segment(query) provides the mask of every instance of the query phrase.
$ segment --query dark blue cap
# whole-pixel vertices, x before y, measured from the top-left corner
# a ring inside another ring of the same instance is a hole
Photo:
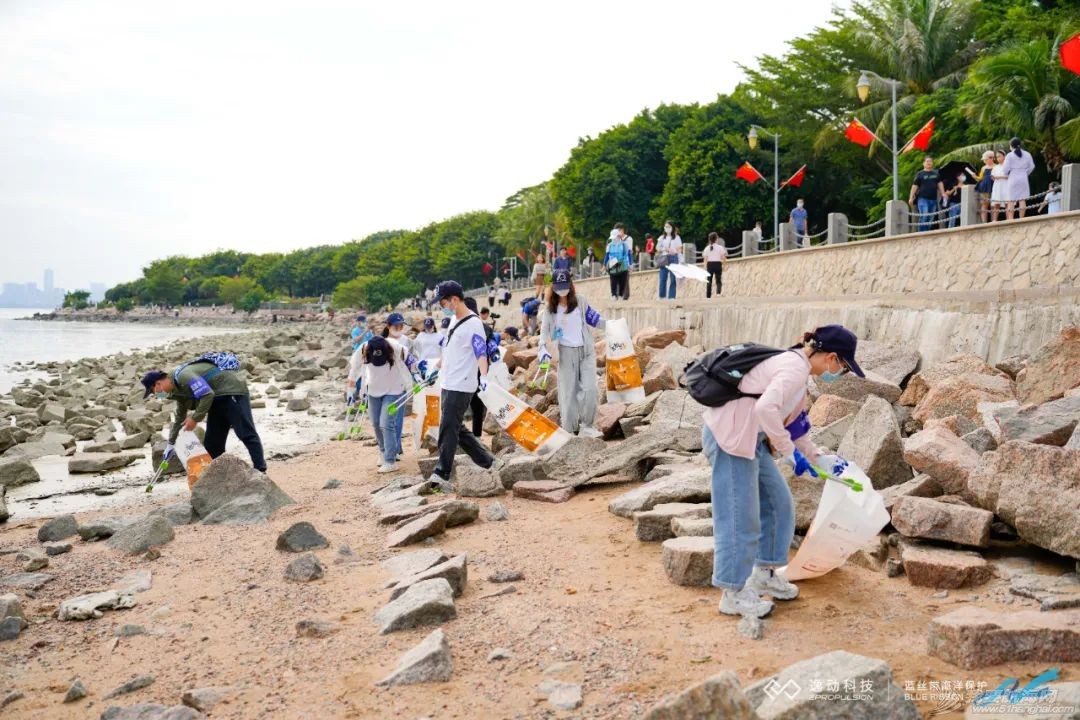
[[[450,297],[458,297],[463,299],[465,297],[463,287],[457,282],[452,280],[448,280],[439,283],[436,287],[435,292],[435,301],[437,302]]]
[[[423,325],[425,329],[435,329],[435,323],[433,318],[428,317],[423,320]]]
[[[389,315],[385,323],[390,326],[404,325],[405,321],[404,317],[401,313],[395,312]]]
[[[448,317],[444,317],[441,323],[441,329],[445,329],[449,328],[450,324],[450,318]]]
[[[376,367],[381,367],[387,363],[391,350],[387,341],[379,335],[368,341],[366,351],[367,361],[372,365]]]
[[[361,314],[356,317],[356,320],[361,323],[367,322],[366,321],[366,316],[365,316]]]
[[[842,326],[834,324],[819,327],[815,330],[816,348],[824,352],[833,352],[846,363],[851,372],[860,377],[866,376],[855,360],[855,356],[857,345],[857,338],[854,333]]]
[[[569,290],[571,286],[571,275],[569,271],[564,269],[556,269],[552,275],[552,286],[555,291]]]
[[[144,375],[141,382],[144,387],[144,400],[153,392],[153,387],[156,382],[168,376],[167,374],[160,370],[152,370]]]

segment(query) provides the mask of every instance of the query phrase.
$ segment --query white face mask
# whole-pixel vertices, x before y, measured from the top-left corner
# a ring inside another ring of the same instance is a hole
[[[555,291],[555,294],[560,297],[567,297],[569,294],[569,290],[557,290],[559,291]]]
[[[804,206],[804,202],[800,200],[801,201],[797,201],[797,207],[801,208]]]
[[[666,233],[670,235],[671,234],[673,229],[670,225],[666,225],[664,228],[665,232]]]
[[[391,329],[389,332],[390,337],[394,338],[398,338],[402,335],[402,331],[397,329]]]

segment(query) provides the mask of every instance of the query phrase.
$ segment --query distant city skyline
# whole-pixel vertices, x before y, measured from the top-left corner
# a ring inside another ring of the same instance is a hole
[[[0,283],[0,308],[46,308],[60,306],[68,289],[55,286],[55,275],[53,269],[47,268],[42,271],[42,285],[40,289],[36,281]],[[90,294],[90,302],[98,302],[103,299],[107,286],[100,282],[92,282],[83,286],[74,286],[71,290],[87,290]]]

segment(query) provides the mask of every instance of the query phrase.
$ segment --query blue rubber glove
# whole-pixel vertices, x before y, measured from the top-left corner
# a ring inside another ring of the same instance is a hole
[[[417,365],[417,370],[422,380],[426,380],[428,375],[428,365],[426,360],[420,360]]]
[[[840,478],[849,465],[848,461],[840,456],[833,454],[823,454],[818,456],[818,467],[834,478]]]
[[[793,469],[796,476],[801,476],[807,473],[813,477],[820,477],[820,475],[816,472],[807,458],[796,448],[782,459]]]
[[[162,455],[162,461],[165,461],[171,458],[175,451],[174,445],[170,443],[166,445]]]
[[[347,405],[352,406],[354,403],[356,398],[356,394],[355,390],[349,390],[346,397]]]
[[[545,347],[541,346],[539,352],[538,358],[541,366],[544,366],[546,362],[549,366],[552,358],[552,356]]]

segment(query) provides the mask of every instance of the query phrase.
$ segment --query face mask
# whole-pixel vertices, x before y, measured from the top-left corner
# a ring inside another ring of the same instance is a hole
[[[819,376],[821,380],[826,383],[830,383],[835,382],[841,378],[843,374],[843,369],[841,366],[841,370],[836,372],[828,371],[824,372]]]
[[[555,291],[555,294],[560,297],[567,297],[569,294],[569,290],[561,290],[559,291]]]
[[[797,203],[797,207],[802,208],[804,205],[803,201],[798,201]]]
[[[168,398],[169,394],[166,392],[161,391],[163,392],[158,392],[154,393],[155,397],[160,400],[164,400]]]
[[[672,227],[670,226],[665,226],[664,229],[666,233],[670,235],[672,231]]]
[[[401,336],[402,332],[401,330],[397,330],[391,329],[389,332],[390,337],[394,338],[398,338]]]
[[[442,308],[443,315],[447,317],[452,317],[455,313],[451,306],[447,306]]]

